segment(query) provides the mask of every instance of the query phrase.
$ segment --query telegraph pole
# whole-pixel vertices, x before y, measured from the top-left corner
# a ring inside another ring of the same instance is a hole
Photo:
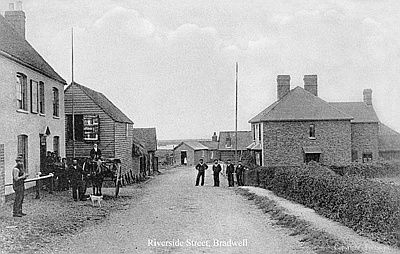
[[[237,149],[238,147],[238,130],[237,132],[238,124],[238,62],[236,62],[236,100],[235,117],[235,162],[237,166],[238,160],[238,153]]]
[[[73,158],[75,158],[75,128],[74,105],[74,41],[73,43],[74,38],[73,27],[72,28],[71,40],[72,44],[71,53],[72,53],[71,57],[72,65],[71,71],[72,79],[71,84],[72,102],[72,141],[73,145],[72,146],[73,154]]]

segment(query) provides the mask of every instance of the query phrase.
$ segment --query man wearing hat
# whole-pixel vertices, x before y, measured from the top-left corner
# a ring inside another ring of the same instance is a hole
[[[236,168],[236,172],[237,182],[238,186],[244,186],[244,181],[243,181],[245,169],[245,167],[243,166],[241,161],[238,161],[238,166]]]
[[[234,179],[233,174],[235,170],[235,168],[233,164],[232,164],[230,159],[228,159],[227,162],[226,174],[228,178],[228,186],[230,187],[234,187]]]
[[[25,179],[30,175],[26,173],[23,168],[24,163],[23,162],[23,158],[20,154],[18,157],[17,155],[16,161],[17,165],[13,168],[13,188],[15,192],[15,198],[13,208],[13,217],[21,217],[26,215],[26,214],[22,212],[22,205],[24,197],[24,183]]]
[[[205,171],[208,167],[204,162],[203,164],[203,159],[200,159],[198,164],[197,164],[195,168],[199,171],[198,172],[196,180],[196,186],[200,185],[199,184],[200,178],[201,176],[201,186],[203,186],[204,185]]]

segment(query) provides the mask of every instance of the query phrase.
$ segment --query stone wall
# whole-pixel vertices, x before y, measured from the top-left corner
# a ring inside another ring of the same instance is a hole
[[[346,164],[351,162],[351,125],[349,120],[344,120],[340,121],[293,121],[271,122],[265,122],[263,130],[263,157],[263,166],[275,166],[279,165],[292,166],[304,164],[304,156],[303,147],[308,146],[316,146],[321,147],[322,153],[319,161],[324,164]],[[315,124],[315,139],[309,138],[309,130],[310,124]]]

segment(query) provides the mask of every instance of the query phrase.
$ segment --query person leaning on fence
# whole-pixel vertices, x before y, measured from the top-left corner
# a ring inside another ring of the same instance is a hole
[[[205,171],[208,167],[204,162],[203,164],[203,159],[200,159],[198,164],[197,164],[195,168],[199,171],[198,172],[196,180],[196,186],[200,185],[199,184],[200,178],[201,176],[201,186],[203,186],[204,185]]]
[[[84,201],[83,191],[84,185],[82,178],[83,179],[84,172],[80,166],[79,167],[77,159],[73,159],[73,164],[69,166],[68,175],[69,179],[72,190],[72,195],[74,200],[77,201],[78,199]]]
[[[13,188],[15,192],[15,198],[13,208],[13,217],[21,217],[25,215],[27,215],[26,214],[22,212],[22,205],[24,197],[24,192],[25,188],[24,183],[25,179],[30,175],[25,172],[25,171],[23,167],[23,160],[22,156],[17,156],[16,161],[17,165],[14,167],[12,172],[13,178]]]
[[[219,175],[222,170],[221,166],[218,162],[218,159],[215,159],[214,162],[213,169],[212,167],[213,172],[214,184],[215,187],[218,187],[220,183],[219,176]]]
[[[226,169],[226,173],[228,178],[228,186],[230,187],[234,187],[234,179],[233,174],[235,170],[234,165],[232,164],[230,159],[228,159],[227,164],[228,164]]]

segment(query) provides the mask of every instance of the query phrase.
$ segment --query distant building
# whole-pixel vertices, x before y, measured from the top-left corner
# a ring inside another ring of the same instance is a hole
[[[71,83],[65,91],[65,106],[66,124],[66,153],[69,158],[76,157],[82,158],[89,157],[93,144],[97,144],[102,153],[102,157],[107,158],[117,158],[121,160],[124,173],[133,170],[139,171],[138,165],[133,162],[133,122],[103,94],[77,83]],[[75,144],[73,141],[73,131],[72,104],[74,107]]]
[[[6,195],[13,193],[12,185],[5,188],[5,184],[12,183],[12,169],[16,165],[15,161],[16,155],[21,154],[24,160],[24,164],[32,179],[40,171],[45,164],[46,151],[51,151],[62,157],[65,157],[64,128],[64,87],[66,83],[31,45],[25,38],[25,14],[21,6],[17,4],[17,10],[14,10],[14,5],[10,3],[10,10],[5,12],[5,16],[0,15],[0,82],[2,89],[0,95],[0,177],[0,205],[4,203]],[[35,185],[35,181],[27,184],[28,188]]]
[[[236,135],[235,131],[221,131],[219,134],[218,151],[220,160],[225,162],[229,159],[235,162],[235,151],[237,147],[237,153],[238,159],[239,161],[247,150],[248,146],[252,144],[253,140],[251,131],[237,131],[237,140],[238,142],[236,147]]]
[[[218,137],[216,134],[216,132],[214,132],[214,133],[211,140],[199,140],[200,143],[208,148],[207,162],[212,162],[216,159],[218,159],[220,158],[220,154],[218,150]]]
[[[279,75],[277,79],[277,92],[279,99],[249,121],[251,123],[254,143],[248,148],[261,155],[260,164],[264,166],[275,165],[298,165],[312,161],[316,161],[326,164],[347,164],[352,161],[369,162],[379,157],[378,146],[378,130],[379,120],[372,105],[372,90],[366,88],[363,93],[364,97],[364,102],[337,102],[329,103],[318,97],[317,75],[304,75],[304,88],[298,87],[290,90],[290,75]]]
[[[146,152],[148,156],[144,156],[142,159],[141,168],[141,172],[145,172],[145,175],[150,175],[154,173],[154,172],[158,170],[158,162],[157,158],[155,154],[157,150],[157,141],[156,128],[134,128],[133,131],[133,137],[134,141],[139,143],[142,145]]]
[[[379,141],[378,145],[379,151],[379,156],[384,159],[389,160],[400,160],[400,134],[382,123],[380,123],[379,126]]]
[[[204,145],[197,141],[184,141],[174,148],[173,152],[175,165],[187,165],[192,166],[197,164],[201,158],[205,161],[203,162],[208,162],[209,160],[208,147]]]

